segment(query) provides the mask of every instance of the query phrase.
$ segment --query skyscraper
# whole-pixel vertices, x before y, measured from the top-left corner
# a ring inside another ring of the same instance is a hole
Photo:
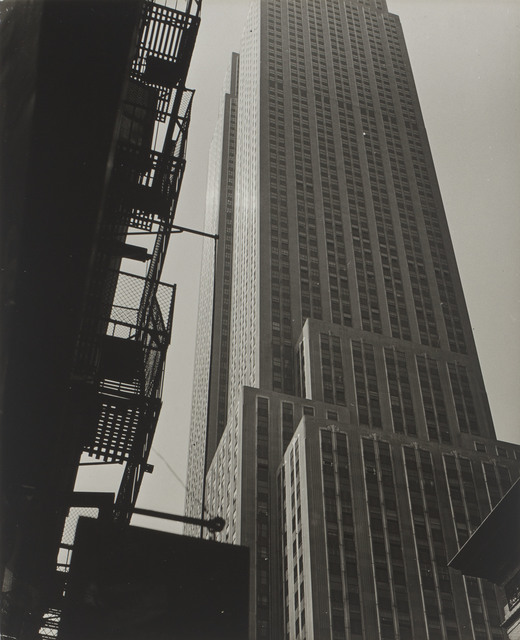
[[[519,474],[520,447],[496,440],[458,272],[399,19],[388,11],[384,0],[258,0],[249,14],[239,55],[233,55],[212,150],[207,212],[208,230],[220,233],[217,255],[209,245],[204,258],[186,510],[200,515],[204,469],[206,511],[226,518],[222,539],[251,547],[251,638],[490,640],[504,637],[494,587],[448,569],[446,564]],[[215,263],[215,309],[211,304]]]

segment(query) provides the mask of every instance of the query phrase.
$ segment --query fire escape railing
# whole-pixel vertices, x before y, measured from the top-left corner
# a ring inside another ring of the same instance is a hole
[[[97,387],[97,419],[90,437],[85,444],[84,450],[94,457],[109,462],[122,462],[136,458],[142,460],[143,452],[135,453],[141,431],[153,431],[160,406],[162,376],[166,354],[170,339],[175,287],[161,283],[157,284],[156,292],[150,301],[146,300],[147,308],[143,310],[144,294],[148,279],[122,272],[119,275],[114,302],[107,324],[107,331],[101,343]]]
[[[136,50],[131,66],[127,90],[123,101],[112,170],[109,182],[96,262],[96,267],[90,290],[90,303],[78,344],[75,376],[94,389],[92,422],[86,431],[83,450],[91,456],[106,462],[126,464],[116,503],[116,515],[124,521],[130,518],[144,474],[149,468],[147,461],[160,411],[165,360],[170,338],[176,287],[161,282],[161,275],[170,237],[184,171],[187,137],[194,92],[184,86],[198,28],[200,3],[188,1],[184,12],[151,2],[144,3]],[[146,233],[154,239],[152,251],[126,243],[132,228]],[[122,258],[134,258],[148,263],[144,277],[121,271]]]

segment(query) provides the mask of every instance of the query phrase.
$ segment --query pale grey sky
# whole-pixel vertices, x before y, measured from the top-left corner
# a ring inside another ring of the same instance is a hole
[[[388,0],[389,9],[401,18],[442,193],[498,437],[520,444],[520,180],[520,62],[520,3],[514,0]],[[187,166],[175,223],[196,228],[203,227],[208,151],[215,124],[222,85],[232,51],[237,50],[249,0],[203,0],[202,20],[187,84],[197,90],[189,135]],[[163,408],[153,446],[185,483],[190,414],[201,239],[185,234],[172,238],[163,281],[178,283],[172,340],[168,356]],[[138,504],[151,508],[182,514],[184,506],[184,488],[162,459],[153,453],[150,460],[155,466],[154,473],[146,477]],[[170,530],[179,529],[163,522],[156,524]],[[140,524],[146,520],[135,517],[133,523]]]

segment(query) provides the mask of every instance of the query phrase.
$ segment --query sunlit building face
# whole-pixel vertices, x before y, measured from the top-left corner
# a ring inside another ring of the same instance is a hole
[[[253,5],[245,28],[240,55],[234,55],[226,83],[212,155],[214,170],[209,187],[208,224],[220,234],[215,276],[215,315],[211,311],[213,247],[208,245],[199,328],[199,363],[192,424],[187,507],[191,514],[200,513],[207,444],[206,509],[227,519],[220,539],[248,545],[251,550],[251,637],[297,639],[502,639],[498,606],[493,587],[448,569],[446,564],[519,474],[519,448],[496,441],[433,163],[398,17],[388,12],[385,0],[264,0]],[[209,368],[212,325],[213,331],[211,377]]]

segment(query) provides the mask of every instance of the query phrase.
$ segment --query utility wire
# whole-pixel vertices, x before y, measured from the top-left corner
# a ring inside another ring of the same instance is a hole
[[[186,491],[187,489],[184,483],[180,477],[175,471],[169,463],[164,457],[156,448],[152,446],[152,450],[164,463],[172,474],[178,481]],[[208,508],[207,503],[205,503],[205,511],[207,515],[211,518],[213,518],[212,512]],[[215,539],[215,533],[212,534],[212,539]]]
[[[183,487],[186,491],[186,487],[183,481],[180,477],[175,471],[169,463],[164,457],[156,448],[152,446],[152,450],[164,463],[172,474],[179,482]]]

